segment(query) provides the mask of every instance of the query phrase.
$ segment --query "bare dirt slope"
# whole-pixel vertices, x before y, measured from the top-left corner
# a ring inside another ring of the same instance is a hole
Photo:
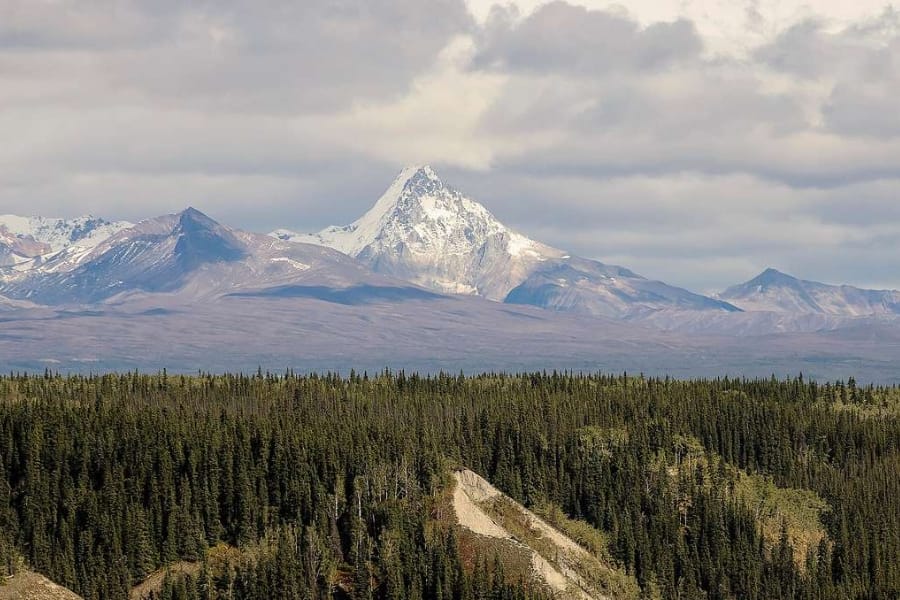
[[[455,484],[453,496],[453,506],[460,526],[477,535],[495,539],[501,544],[512,545],[530,555],[532,577],[545,584],[560,600],[605,600],[610,599],[593,574],[612,570],[597,558],[561,532],[527,509],[506,496],[486,480],[470,470],[464,469],[454,472]]]
[[[52,582],[48,579],[36,573],[28,571],[23,571],[8,579],[4,579],[0,584],[0,600],[82,600],[80,596],[69,590]]]

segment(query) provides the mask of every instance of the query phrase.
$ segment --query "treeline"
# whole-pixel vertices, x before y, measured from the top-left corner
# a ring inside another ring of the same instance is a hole
[[[168,580],[161,593],[167,598],[539,598],[540,588],[502,576],[502,562],[488,556],[466,569],[451,522],[439,507],[454,465],[467,465],[528,506],[549,501],[604,532],[614,561],[636,577],[647,598],[888,598],[900,596],[900,424],[897,389],[817,384],[799,379],[679,381],[620,376],[550,374],[423,377],[385,373],[376,376],[204,375],[191,377],[135,374],[63,377],[49,374],[0,377],[0,570],[21,554],[30,567],[90,598],[120,598],[156,568],[181,560],[202,562],[200,574]],[[748,472],[770,475],[778,486],[813,489],[831,505],[823,523],[828,536],[801,561],[795,555],[786,530],[779,544],[766,544],[752,510],[729,493],[728,481],[702,481],[709,473],[669,473],[678,443],[687,436],[698,439],[707,451]],[[208,549],[223,542],[245,556],[223,569],[210,566]],[[586,444],[585,431],[624,431],[614,448]]]

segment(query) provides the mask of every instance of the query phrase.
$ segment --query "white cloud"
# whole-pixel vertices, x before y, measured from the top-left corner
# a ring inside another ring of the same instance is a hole
[[[466,36],[457,36],[442,52],[433,66],[413,81],[407,94],[390,102],[357,102],[350,110],[318,122],[328,129],[331,139],[348,147],[363,147],[383,161],[407,164],[434,162],[476,169],[488,168],[494,156],[504,145],[502,139],[492,138],[483,132],[481,119],[503,90],[507,77],[501,74],[471,72],[467,70],[473,51],[473,40]]]

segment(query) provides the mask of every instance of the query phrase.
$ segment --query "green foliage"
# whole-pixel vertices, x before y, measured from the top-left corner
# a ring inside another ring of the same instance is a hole
[[[683,513],[688,511],[695,486],[703,486],[710,494],[721,490],[725,496],[743,504],[753,515],[760,529],[767,547],[771,550],[781,542],[783,530],[787,532],[786,542],[790,545],[798,567],[803,570],[809,553],[816,553],[819,545],[827,537],[823,522],[824,515],[830,508],[827,502],[812,490],[776,486],[772,476],[756,473],[750,474],[727,463],[714,452],[705,449],[698,439],[691,436],[676,435],[672,447],[661,447],[651,468],[664,468],[671,478],[673,487],[678,497],[679,508]]]
[[[754,514],[761,526],[763,535],[769,546],[774,547],[784,539],[790,544],[800,566],[804,565],[808,554],[817,552],[818,546],[826,537],[822,520],[824,515],[829,509],[828,504],[817,494],[811,490],[777,487],[771,479],[758,474],[750,475],[738,471],[734,486],[734,493]]]
[[[842,384],[817,385],[800,379],[679,381],[625,377],[549,374],[420,377],[408,374],[277,376],[269,374],[180,377],[134,374],[62,377],[49,375],[0,377],[0,558],[20,552],[30,566],[89,599],[120,598],[151,572],[178,559],[205,563],[199,574],[171,577],[160,592],[164,598],[533,598],[541,595],[491,557],[466,557],[439,500],[448,485],[448,464],[467,465],[526,506],[551,501],[567,516],[602,533],[602,538],[581,535],[592,551],[604,538],[607,554],[637,580],[645,598],[888,598],[900,595],[900,418],[894,410],[898,390]],[[727,482],[727,472],[681,467],[674,487],[669,465],[700,465],[699,456],[713,456],[748,475],[737,487],[753,497],[763,497],[784,516],[775,537],[761,529],[751,506],[708,480]],[[805,523],[817,506],[801,489],[813,491],[832,507],[821,516],[826,534],[799,567],[791,535],[792,519]],[[221,542],[238,553],[227,561],[206,551]]]

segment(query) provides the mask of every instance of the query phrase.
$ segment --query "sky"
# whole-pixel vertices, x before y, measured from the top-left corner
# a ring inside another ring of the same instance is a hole
[[[598,1],[375,0],[235,1],[0,0],[0,213],[71,217],[83,214],[133,220],[194,207],[229,225],[258,232],[285,227],[305,232],[351,221],[368,209],[405,164],[430,163],[445,181],[481,202],[506,224],[543,242],[699,291],[712,292],[752,277],[769,265],[810,280],[900,289],[900,8],[882,1],[638,0],[621,4]]]

